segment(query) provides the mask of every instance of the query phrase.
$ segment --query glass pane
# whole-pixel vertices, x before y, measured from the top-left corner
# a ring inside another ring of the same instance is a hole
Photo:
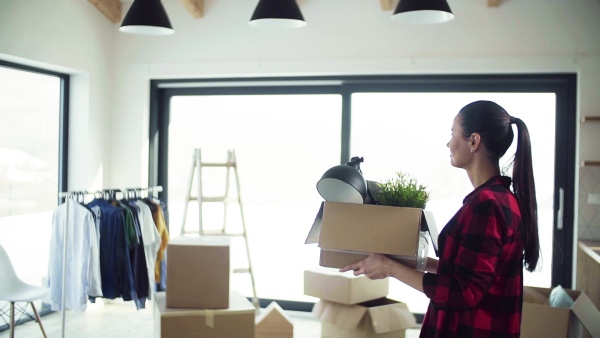
[[[171,237],[179,237],[192,162],[193,148],[201,148],[202,162],[225,162],[228,148],[236,152],[244,216],[258,296],[262,298],[308,301],[315,301],[303,294],[303,270],[318,266],[319,252],[317,246],[303,244],[322,200],[316,189],[316,183],[326,169],[323,163],[333,165],[339,163],[341,143],[341,95],[257,95],[253,96],[184,96],[172,98],[169,131],[169,175],[168,180]],[[225,194],[225,168],[204,168],[202,174],[204,196],[215,196]],[[224,211],[221,204],[215,203],[203,206],[203,225],[206,230],[222,228]],[[247,267],[243,238],[235,238],[232,243],[232,266]],[[227,232],[241,231],[241,219],[239,209],[235,203],[227,208]],[[248,274],[235,274],[230,287],[252,297],[251,285]],[[198,229],[198,208],[196,203],[190,203],[186,221],[186,229]],[[236,197],[234,179],[231,175],[230,196]],[[198,195],[194,180],[192,196]]]
[[[426,208],[433,212],[437,225],[440,231],[462,205],[462,200],[473,188],[464,170],[451,167],[447,145],[450,137],[450,130],[454,117],[463,106],[475,100],[492,100],[504,107],[511,115],[521,118],[527,125],[531,135],[539,217],[540,238],[543,258],[540,271],[533,273],[525,272],[525,285],[551,287],[553,212],[555,121],[555,93],[359,93],[352,96],[351,156],[364,156],[364,163],[360,166],[367,180],[383,182],[389,180],[399,171],[411,174],[431,192],[431,198]],[[412,312],[425,313],[429,301],[423,294],[396,280],[391,280],[389,296],[407,303]],[[515,141],[501,161],[501,165],[509,165],[515,150]],[[430,245],[430,257],[436,255]],[[508,168],[506,172],[512,174],[512,168]]]
[[[0,243],[7,251],[20,278],[33,285],[42,285],[42,280],[47,274],[47,262],[52,215],[57,202],[58,187],[59,133],[60,101],[60,78],[41,74],[0,67]]]

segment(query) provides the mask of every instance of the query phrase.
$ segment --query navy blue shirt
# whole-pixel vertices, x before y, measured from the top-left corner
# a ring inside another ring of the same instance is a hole
[[[100,266],[102,285],[103,298],[113,299],[121,297],[125,300],[134,300],[137,308],[144,307],[140,303],[136,292],[126,235],[124,216],[122,210],[105,200],[99,199],[95,199],[86,205],[91,208],[97,206],[102,210],[99,216],[100,222]]]
[[[141,304],[144,305],[147,298],[149,298],[150,292],[149,277],[146,262],[145,252],[143,239],[141,234],[140,223],[138,216],[139,208],[133,201],[124,200],[122,206],[128,208],[132,215],[137,238],[136,239],[136,243],[138,243],[134,248],[130,248],[131,263],[136,291],[138,297]]]

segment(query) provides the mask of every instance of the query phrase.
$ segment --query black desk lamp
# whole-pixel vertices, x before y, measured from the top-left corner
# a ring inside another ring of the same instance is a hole
[[[363,157],[353,157],[350,161],[343,165],[338,165],[331,168],[325,172],[317,183],[317,189],[320,195],[327,201],[361,204],[365,203],[368,196],[367,184],[360,168],[360,163],[364,161]]]

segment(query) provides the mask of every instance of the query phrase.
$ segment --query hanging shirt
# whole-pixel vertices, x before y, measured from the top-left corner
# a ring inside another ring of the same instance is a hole
[[[158,251],[157,257],[157,261],[155,267],[155,281],[161,283],[161,266],[164,261],[165,257],[165,253],[169,239],[169,234],[166,227],[166,224],[160,203],[153,199],[147,198],[143,200],[149,205],[152,212],[154,222],[161,237],[161,244]]]
[[[161,245],[162,240],[159,232],[156,226],[149,206],[140,200],[136,200],[134,203],[139,207],[140,211],[139,215],[140,227],[145,250],[146,264],[149,280],[149,284],[152,288],[155,283],[154,278],[154,274],[158,251]]]
[[[90,283],[90,288],[88,292],[88,297],[102,297],[101,273],[100,270],[100,235],[99,222],[96,217],[96,214],[84,205],[78,204],[89,210],[92,215],[94,221],[95,241],[93,235],[91,238],[91,252],[89,268],[88,275],[88,279]]]
[[[138,244],[138,238],[136,235],[136,230],[134,225],[133,216],[125,207],[121,201],[111,200],[110,203],[114,206],[119,208],[123,214],[124,225],[125,229],[126,239],[128,248],[131,248]]]
[[[465,198],[462,207],[443,229],[438,238],[440,255],[437,273],[424,274],[423,283],[424,294],[431,300],[423,322],[420,337],[425,338],[466,338],[493,337],[516,338],[520,336],[520,327],[523,297],[523,257],[524,243],[523,224],[519,207],[515,197],[509,189],[510,177],[497,176],[478,187]]]
[[[98,240],[98,255],[97,259],[95,259],[98,265],[98,269],[100,270],[100,248],[99,250],[100,244],[100,225],[101,213],[102,213],[101,209],[97,206],[91,207],[91,208],[86,205],[83,205],[91,212],[94,219],[97,238]],[[97,297],[102,297],[102,293],[98,294],[100,295],[89,295],[89,300],[93,303],[95,303]],[[101,280],[100,282],[100,287],[101,285]]]
[[[100,220],[100,231],[101,235],[100,244],[100,261],[103,297],[110,299],[121,297],[125,300],[133,300],[138,309],[142,307],[136,293],[130,259],[129,250],[127,243],[125,224],[123,213],[121,209],[102,199],[95,199],[87,205],[90,208],[98,207],[101,209]]]
[[[75,201],[70,200],[68,214],[66,202],[58,206],[53,215],[48,268],[48,283],[50,287],[51,310],[58,311],[68,309],[80,312],[84,311],[87,306],[88,295],[102,296],[101,279],[99,264],[96,260],[99,256],[97,235],[93,216],[89,210]],[[63,261],[65,261],[63,246],[66,244],[66,263],[65,268],[66,276],[63,282]],[[63,293],[62,295],[63,283],[65,288],[65,304],[62,303]],[[64,235],[66,225],[67,229],[66,243]]]
[[[132,266],[137,294],[139,298],[146,298],[142,300],[145,302],[145,299],[150,299],[151,285],[149,282],[145,251],[145,245],[141,234],[140,213],[140,209],[133,200],[122,200],[123,204],[129,209],[133,217],[133,221],[136,233],[137,241],[138,244],[135,248],[135,252],[133,253]],[[130,247],[130,254],[132,251]]]
[[[123,299],[127,301],[134,300],[138,308],[145,308],[145,302],[149,294],[149,286],[147,282],[148,278],[147,274],[143,243],[141,243],[141,237],[139,229],[137,225],[137,215],[133,213],[130,206],[124,201],[116,200],[112,200],[111,204],[119,208],[124,215],[127,242],[128,252],[132,276],[134,284],[135,293],[127,294],[123,294]]]
[[[160,205],[162,209],[166,227],[168,233],[169,232],[170,234],[169,221],[169,212],[168,208],[167,203],[161,200],[158,200],[159,204]]]

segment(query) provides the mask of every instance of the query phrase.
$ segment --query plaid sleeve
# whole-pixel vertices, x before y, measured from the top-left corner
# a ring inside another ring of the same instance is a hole
[[[503,208],[493,199],[486,199],[481,197],[464,205],[456,220],[457,223],[452,232],[447,236],[443,256],[451,258],[440,266],[437,274],[426,274],[423,281],[424,293],[430,298],[432,306],[439,309],[449,308],[456,309],[472,309],[482,300],[494,277],[495,268],[502,251],[503,240],[506,236],[507,227],[504,218]],[[443,271],[453,271],[445,275]]]

